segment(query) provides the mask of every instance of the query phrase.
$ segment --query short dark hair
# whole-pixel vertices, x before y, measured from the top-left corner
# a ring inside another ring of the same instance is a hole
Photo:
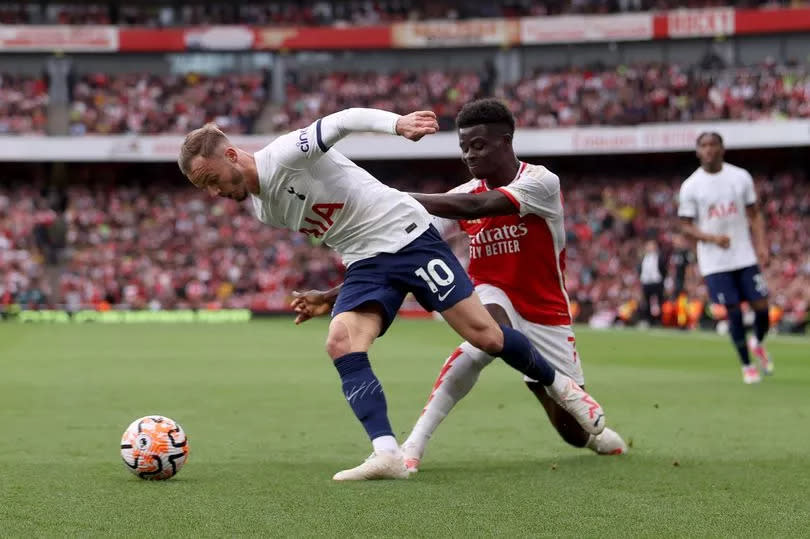
[[[190,168],[191,162],[197,155],[207,158],[212,156],[217,148],[222,144],[228,141],[227,136],[218,128],[216,124],[209,122],[203,126],[189,133],[185,138],[178,159],[178,164],[182,173],[188,177],[191,171]]]
[[[507,127],[510,134],[513,134],[515,129],[515,121],[514,117],[506,105],[499,100],[494,98],[484,98],[468,103],[462,107],[456,118],[456,125],[458,129],[483,124],[501,124]]]
[[[722,136],[718,132],[710,131],[706,131],[708,132],[703,132],[698,136],[696,141],[696,145],[700,145],[703,138],[707,136],[715,137],[721,146],[724,146],[724,142]]]

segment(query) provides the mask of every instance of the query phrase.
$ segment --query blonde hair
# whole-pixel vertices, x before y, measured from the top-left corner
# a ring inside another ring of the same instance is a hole
[[[205,158],[212,157],[219,146],[228,141],[227,136],[213,123],[208,123],[203,126],[191,132],[186,136],[180,151],[178,159],[178,163],[180,171],[189,178],[191,162],[195,156],[201,156]]]

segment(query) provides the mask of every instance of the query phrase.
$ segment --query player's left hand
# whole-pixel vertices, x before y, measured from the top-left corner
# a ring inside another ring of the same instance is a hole
[[[410,140],[415,141],[420,140],[423,136],[436,133],[439,128],[435,113],[431,111],[416,111],[406,115],[402,116],[397,120],[396,127],[396,133]]]
[[[290,305],[296,313],[295,324],[298,325],[314,317],[326,314],[331,310],[332,305],[324,292],[315,290],[305,292],[293,291],[292,294],[294,298]]]

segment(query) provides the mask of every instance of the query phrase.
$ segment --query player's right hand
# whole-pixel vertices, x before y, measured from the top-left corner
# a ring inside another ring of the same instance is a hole
[[[720,236],[715,236],[714,241],[720,247],[725,249],[729,248],[730,244],[730,239],[728,236],[724,235],[718,235]]]
[[[293,291],[292,294],[294,299],[291,303],[291,307],[296,313],[295,324],[298,325],[314,317],[326,314],[331,310],[332,305],[326,296],[325,292],[315,290],[303,292]]]
[[[397,134],[414,141],[420,140],[423,136],[436,133],[439,128],[435,113],[431,111],[416,111],[406,115],[402,116],[397,120],[396,127]]]

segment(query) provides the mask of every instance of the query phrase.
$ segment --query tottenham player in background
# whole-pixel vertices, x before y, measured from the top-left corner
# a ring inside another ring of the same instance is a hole
[[[769,326],[768,290],[758,264],[767,265],[769,256],[763,217],[758,205],[752,177],[746,170],[724,162],[723,138],[717,133],[702,133],[697,140],[697,155],[701,166],[681,185],[678,212],[683,233],[697,241],[697,258],[699,270],[708,287],[711,301],[725,306],[728,314],[729,332],[742,364],[743,381],[747,384],[756,383],[761,380],[759,369],[751,363],[750,354],[755,355],[764,374],[773,374],[773,363],[763,345]],[[755,313],[754,332],[746,345],[746,334],[741,307],[744,300]],[[749,222],[755,240],[752,244]]]
[[[557,372],[532,346],[524,335],[508,327],[499,327],[480,302],[466,273],[430,222],[430,218],[422,206],[406,194],[387,187],[330,146],[352,132],[372,132],[401,135],[415,141],[438,130],[435,114],[429,111],[419,111],[403,116],[380,110],[356,108],[329,115],[305,128],[283,135],[255,154],[236,148],[216,126],[209,124],[187,135],[178,158],[180,169],[194,185],[216,196],[242,201],[249,199],[257,217],[266,224],[292,229],[319,238],[340,253],[348,269],[344,284],[332,293],[335,301],[326,346],[341,379],[344,396],[371,439],[374,452],[362,465],[336,473],[335,480],[407,478],[404,460],[390,424],[383,390],[369,363],[368,352],[372,343],[387,330],[407,293],[412,292],[425,308],[441,312],[448,323],[464,338],[550,388],[548,392],[588,430],[597,435],[605,428],[602,409],[566,375]],[[298,322],[308,315],[299,312]]]

